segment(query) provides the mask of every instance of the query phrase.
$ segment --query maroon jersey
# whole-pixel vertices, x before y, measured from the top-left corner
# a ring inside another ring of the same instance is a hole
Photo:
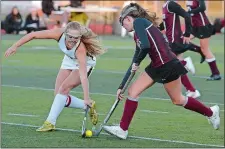
[[[158,29],[159,28],[154,27],[152,23],[150,26],[146,28],[146,30],[148,37],[149,42],[151,46],[148,55],[149,53],[150,60],[151,58],[151,63],[152,67],[158,67],[176,58],[175,54],[172,52],[170,48],[168,43],[163,35]],[[136,44],[140,49],[140,41],[136,34],[134,34],[134,39],[136,43]]]
[[[163,19],[164,27],[166,31],[166,35],[170,43],[178,42],[178,43],[182,42],[182,39],[181,38],[183,34],[181,29],[180,20],[179,16],[178,15],[174,13],[169,11],[168,6],[168,5],[170,2],[171,1],[167,1],[163,6],[162,8],[163,12]]]
[[[192,26],[195,27],[205,26],[209,24],[210,24],[210,23],[205,13],[206,12],[200,12],[196,14],[194,14],[191,16],[192,22]],[[190,9],[195,9],[199,7],[200,5],[198,0],[187,0],[186,3],[187,8]]]

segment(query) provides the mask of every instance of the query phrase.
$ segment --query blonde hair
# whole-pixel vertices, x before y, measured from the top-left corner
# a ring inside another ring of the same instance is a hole
[[[83,42],[86,48],[88,55],[95,56],[100,55],[106,52],[106,49],[103,48],[100,42],[100,41],[95,33],[90,29],[80,24],[79,22],[73,21],[74,22],[69,22],[66,27],[65,32],[67,33],[71,30],[77,30],[79,32],[77,36],[81,36],[81,42]]]
[[[134,18],[141,17],[139,18],[144,18],[152,22],[154,26],[158,26],[160,21],[158,17],[157,17],[155,12],[150,12],[147,10],[146,10],[138,4],[136,3],[130,3],[128,6],[124,7],[121,13],[121,15],[125,14],[126,16],[130,16]],[[132,11],[129,12],[129,10],[132,10]],[[134,8],[133,11],[132,8],[133,8]],[[128,10],[128,14],[127,12]]]

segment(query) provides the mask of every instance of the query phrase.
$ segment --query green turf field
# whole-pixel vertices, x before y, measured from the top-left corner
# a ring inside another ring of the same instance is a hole
[[[190,55],[194,62],[197,71],[195,76],[189,75],[191,80],[200,91],[202,95],[200,100],[210,106],[217,104],[220,106],[221,114],[221,129],[215,130],[208,123],[206,118],[194,112],[188,111],[181,107],[177,107],[172,104],[162,85],[158,84],[147,90],[140,99],[139,106],[129,130],[129,136],[127,140],[120,140],[113,136],[108,135],[104,132],[97,138],[82,139],[80,135],[82,121],[84,115],[81,110],[65,108],[57,122],[58,131],[44,133],[36,132],[35,129],[43,123],[46,118],[53,100],[53,91],[55,79],[63,57],[63,53],[58,49],[56,41],[50,40],[35,40],[18,49],[16,55],[7,59],[2,58],[2,118],[2,136],[1,147],[7,147],[12,148],[21,147],[46,147],[44,148],[57,147],[63,148],[72,147],[103,147],[107,148],[118,147],[131,147],[135,148],[139,147],[146,148],[177,147],[212,147],[212,148],[224,146],[224,80],[213,82],[207,82],[206,78],[211,74],[207,63],[199,64],[200,56],[195,53],[187,52],[185,56]],[[104,46],[108,47],[108,52],[99,58],[95,69],[90,78],[90,84],[91,98],[96,100],[101,124],[106,114],[114,102],[117,88],[124,74],[130,63],[133,52],[134,43],[131,38],[123,39],[119,37],[107,36],[101,38]],[[216,57],[221,74],[224,78],[224,35],[215,35],[210,42],[210,46]],[[11,36],[7,35],[2,37],[1,54],[21,36]],[[122,101],[111,118],[108,124],[115,124],[119,123],[123,109],[124,101]],[[72,95],[82,98],[82,90],[80,87],[72,91]],[[141,71],[147,65],[148,59],[141,64]],[[198,42],[198,40],[193,41]]]

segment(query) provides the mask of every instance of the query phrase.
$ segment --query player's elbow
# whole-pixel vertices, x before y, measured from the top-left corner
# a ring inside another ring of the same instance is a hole
[[[32,32],[27,35],[31,38],[29,39],[36,39],[37,37],[36,32]]]

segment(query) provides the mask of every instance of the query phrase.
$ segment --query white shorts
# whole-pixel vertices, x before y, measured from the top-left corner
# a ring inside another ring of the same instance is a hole
[[[72,70],[79,69],[79,65],[76,59],[72,59],[66,55],[65,55],[62,62],[61,67],[61,69],[65,69]],[[87,57],[87,71],[89,71],[89,70],[94,68],[96,64],[96,58]]]

